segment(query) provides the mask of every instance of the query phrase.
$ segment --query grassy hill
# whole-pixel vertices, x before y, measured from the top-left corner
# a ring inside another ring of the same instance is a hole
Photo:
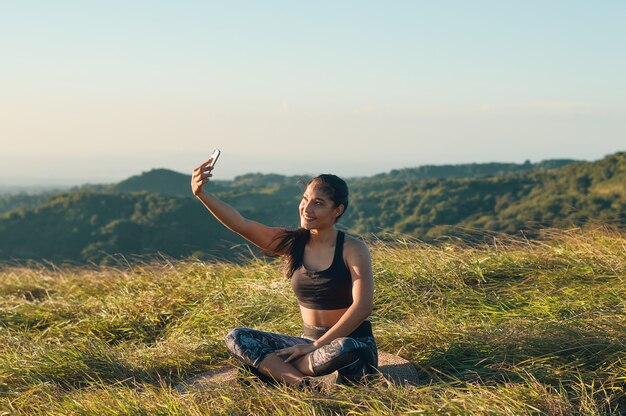
[[[297,305],[278,263],[258,260],[240,264],[153,260],[131,265],[123,262],[105,267],[3,267],[0,272],[0,414],[106,415],[155,414],[197,415],[390,414],[622,414],[626,408],[626,233],[599,227],[585,231],[543,230],[544,239],[532,242],[500,235],[488,245],[470,247],[454,243],[434,246],[405,239],[386,244],[372,242],[375,285],[374,332],[382,351],[397,352],[417,366],[421,378],[418,386],[395,387],[379,381],[366,387],[338,387],[331,391],[305,392],[279,387],[237,385],[182,395],[172,388],[181,380],[230,362],[222,339],[233,326],[248,326],[296,334],[300,329]]]

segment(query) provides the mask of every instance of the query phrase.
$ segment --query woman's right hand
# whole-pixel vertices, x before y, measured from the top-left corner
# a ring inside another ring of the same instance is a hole
[[[193,194],[197,196],[201,194],[203,190],[203,185],[208,182],[210,177],[212,177],[212,173],[214,167],[210,165],[214,158],[209,158],[209,159],[196,168],[193,172],[191,182],[191,186]]]

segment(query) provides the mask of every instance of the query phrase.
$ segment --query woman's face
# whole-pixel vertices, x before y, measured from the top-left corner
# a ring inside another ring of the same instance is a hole
[[[327,194],[323,192],[317,187],[315,183],[310,183],[302,197],[299,207],[300,219],[301,227],[308,229],[319,229],[333,226],[343,209],[343,205],[335,206],[334,202],[329,198]]]

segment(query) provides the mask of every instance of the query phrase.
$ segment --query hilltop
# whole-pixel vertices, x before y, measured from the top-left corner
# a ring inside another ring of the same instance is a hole
[[[210,415],[219,414],[290,415],[355,414],[495,414],[518,415],[622,414],[626,408],[624,347],[626,339],[626,233],[601,227],[593,230],[544,230],[545,239],[536,242],[499,235],[490,243],[475,248],[456,242],[436,246],[409,240],[371,244],[375,287],[374,309],[371,319],[379,348],[410,360],[419,369],[418,385],[399,387],[378,380],[361,387],[340,386],[324,391],[302,391],[247,382],[182,394],[173,389],[179,382],[207,370],[234,363],[225,350],[224,337],[233,327],[244,326],[291,334],[301,333],[298,306],[280,264],[259,259],[240,264],[163,259],[130,264],[122,259],[107,267],[0,267],[0,413],[26,415],[48,414],[123,415],[145,414]]]

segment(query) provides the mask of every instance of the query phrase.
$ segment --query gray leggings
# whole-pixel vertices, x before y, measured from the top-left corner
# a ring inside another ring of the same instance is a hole
[[[351,336],[338,338],[312,352],[310,356],[310,362],[315,376],[321,376],[337,371],[344,380],[358,381],[366,375],[376,372],[378,357],[376,344],[368,322],[366,322],[370,331],[356,330]],[[226,346],[231,355],[256,370],[266,356],[274,351],[295,345],[312,343],[317,337],[306,336],[297,337],[246,328],[235,328],[226,337]],[[329,328],[317,328],[319,335]],[[353,336],[356,332],[360,336]]]

